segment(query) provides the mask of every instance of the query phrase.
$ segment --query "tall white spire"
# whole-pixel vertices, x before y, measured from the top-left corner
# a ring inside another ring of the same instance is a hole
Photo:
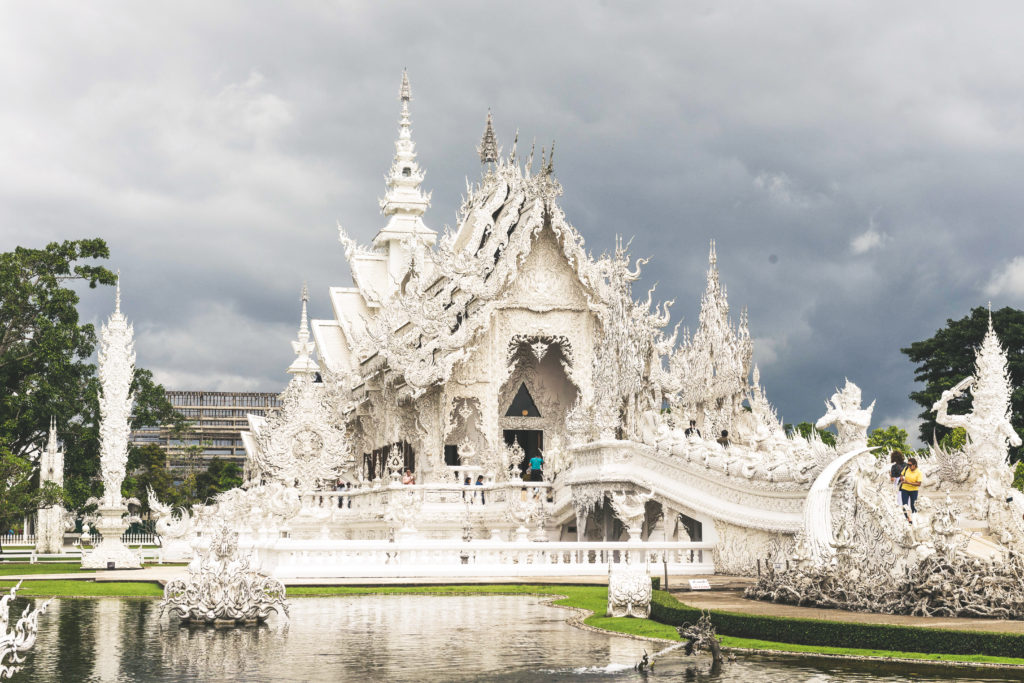
[[[307,305],[309,298],[307,286],[304,282],[301,297],[301,310],[300,323],[297,336],[297,340],[292,342],[292,348],[297,356],[286,371],[293,374],[312,374],[317,372],[319,368],[316,362],[311,358],[315,348],[315,343],[310,341],[310,334],[308,322]]]
[[[115,508],[122,506],[121,490],[128,454],[129,422],[134,398],[130,390],[134,372],[135,355],[133,329],[120,310],[120,283],[118,278],[115,300],[115,309],[101,330],[98,356],[101,391],[100,400],[100,450],[101,472],[104,483],[104,507]]]
[[[409,106],[411,95],[407,72],[404,71],[399,95],[401,109],[398,138],[395,143],[395,155],[386,180],[387,193],[380,203],[382,213],[388,217],[388,221],[375,238],[374,245],[379,247],[390,241],[399,241],[413,235],[420,235],[432,243],[436,238],[436,233],[423,223],[422,216],[430,205],[430,193],[423,193],[420,187],[425,175],[416,162],[415,144],[412,139]]]

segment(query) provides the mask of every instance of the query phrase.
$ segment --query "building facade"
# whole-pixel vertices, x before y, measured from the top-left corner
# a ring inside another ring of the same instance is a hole
[[[147,427],[131,431],[132,445],[158,445],[167,452],[169,470],[184,471],[191,467],[204,470],[211,461],[217,458],[244,466],[246,453],[240,432],[248,428],[247,415],[251,414],[266,417],[279,409],[281,405],[278,394],[261,392],[229,392],[194,390],[167,390],[166,395],[171,404],[189,421],[189,429],[179,434],[167,427]]]

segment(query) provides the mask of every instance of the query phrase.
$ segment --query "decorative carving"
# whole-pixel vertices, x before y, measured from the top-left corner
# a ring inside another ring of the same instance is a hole
[[[261,575],[250,568],[248,557],[239,552],[237,532],[231,531],[223,521],[216,527],[208,550],[202,553],[198,560],[198,567],[190,566],[188,579],[173,579],[165,586],[164,597],[160,604],[162,613],[167,610],[184,621],[197,623],[236,624],[262,622],[273,612],[288,614],[285,586],[277,580]]]
[[[819,419],[815,425],[816,429],[824,429],[834,424],[838,434],[836,449],[838,453],[847,453],[853,450],[865,448],[867,444],[867,433],[875,403],[874,401],[865,409],[861,409],[861,389],[846,378],[844,388],[835,392],[830,401],[826,400],[826,414]]]
[[[141,568],[141,558],[138,552],[130,550],[120,539],[129,524],[127,502],[122,500],[121,488],[125,473],[128,451],[129,423],[133,401],[131,390],[135,359],[133,329],[120,310],[120,283],[118,279],[114,312],[101,330],[99,351],[100,409],[100,461],[104,490],[93,527],[103,535],[100,544],[95,548],[82,554],[82,568]]]
[[[266,480],[293,483],[304,489],[313,488],[328,482],[332,483],[354,463],[349,442],[343,429],[336,426],[334,419],[336,411],[330,403],[323,383],[317,383],[310,374],[301,373],[294,376],[281,396],[282,407],[280,411],[269,416],[264,427],[256,434],[257,449],[250,457],[250,469]]]
[[[29,605],[25,609],[15,625],[13,630],[9,632],[9,602],[14,599],[22,584],[20,579],[15,586],[11,587],[8,594],[0,597],[0,679],[11,678],[23,668],[24,656],[34,645],[38,634],[38,617],[46,611],[52,600],[47,600],[34,609]]]
[[[652,583],[645,567],[627,563],[622,563],[615,566],[609,574],[607,616],[612,617],[623,617],[646,618],[650,616],[650,606],[652,595]]]

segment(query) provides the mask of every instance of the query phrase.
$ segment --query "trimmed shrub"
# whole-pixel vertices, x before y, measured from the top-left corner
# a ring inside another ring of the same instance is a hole
[[[718,634],[736,637],[792,644],[895,651],[1024,658],[1024,634],[966,631],[877,624],[869,624],[798,618],[777,617],[712,611],[711,618]],[[655,591],[652,600],[651,619],[676,627],[685,622],[695,623],[702,611],[682,603],[665,591]]]

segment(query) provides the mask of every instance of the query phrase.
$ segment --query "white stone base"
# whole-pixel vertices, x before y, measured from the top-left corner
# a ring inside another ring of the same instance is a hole
[[[122,535],[128,526],[121,517],[127,510],[122,508],[101,508],[98,512],[101,518],[94,527],[102,536],[101,544],[90,550],[83,550],[81,568],[86,569],[133,569],[142,568],[142,561],[140,553],[127,547],[121,540]]]

